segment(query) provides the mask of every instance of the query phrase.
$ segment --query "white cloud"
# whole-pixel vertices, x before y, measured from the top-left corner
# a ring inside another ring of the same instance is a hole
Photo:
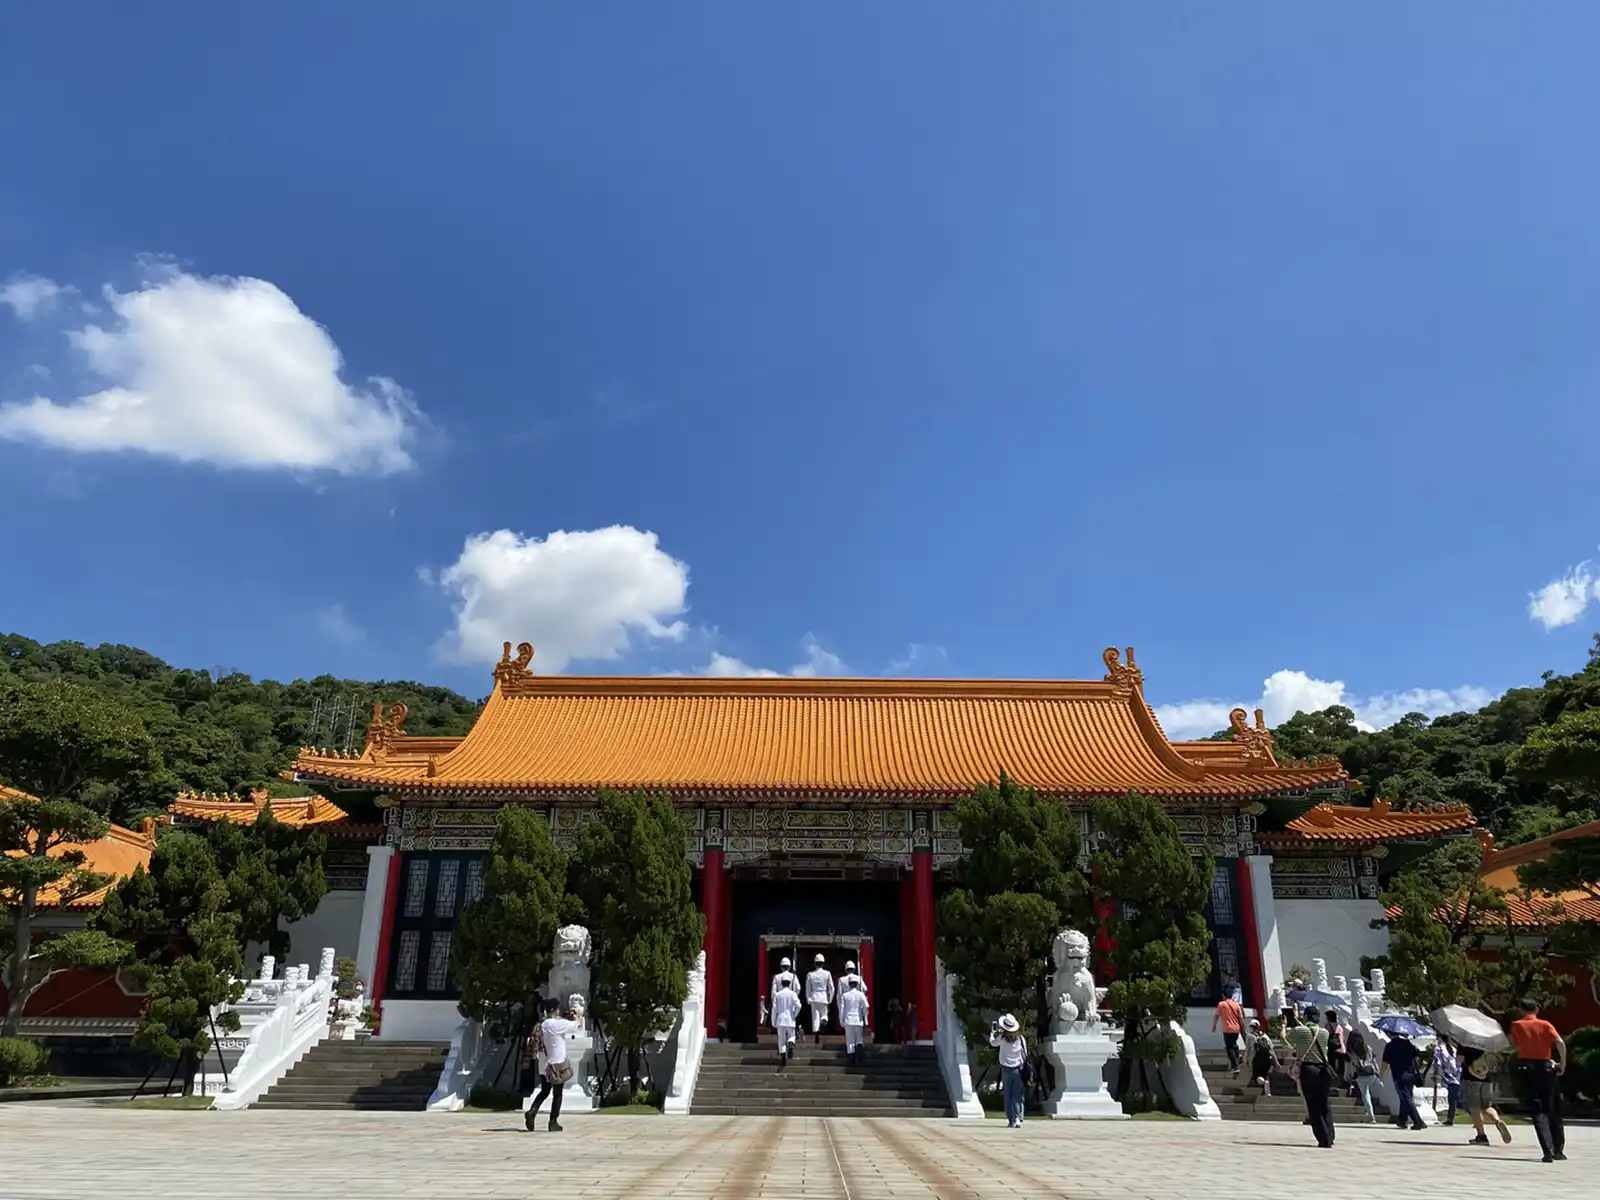
[[[72,293],[73,289],[41,276],[15,274],[0,289],[0,303],[10,308],[17,319],[30,320],[51,310],[62,296]]]
[[[134,292],[104,291],[111,319],[68,332],[69,341],[104,388],[60,404],[43,396],[0,407],[0,437],[29,440],[77,452],[133,451],[221,467],[385,474],[413,465],[406,448],[421,416],[397,382],[380,376],[354,387],[341,380],[342,357],[332,338],[275,285],[260,279],[194,276],[170,266],[147,266],[146,282]]]
[[[946,671],[948,666],[948,655],[943,646],[926,643],[913,643],[908,647],[905,658],[891,662],[881,673],[887,676],[921,676],[926,677]]]
[[[1591,599],[1600,599],[1600,584],[1590,563],[1585,561],[1572,568],[1564,575],[1548,583],[1536,593],[1529,593],[1529,615],[1548,630],[1572,624],[1584,613]]]
[[[701,675],[723,677],[778,677],[782,676],[814,678],[819,677],[844,677],[850,674],[849,669],[839,656],[823,647],[814,634],[808,633],[801,643],[802,660],[784,672],[751,665],[735,657],[718,652],[713,652],[710,662],[697,673]]]
[[[341,604],[336,603],[318,614],[316,624],[319,633],[328,640],[345,644],[350,644],[361,641],[365,638],[365,632],[348,617]]]
[[[455,627],[440,646],[446,657],[459,662],[498,662],[504,641],[530,640],[536,646],[535,670],[558,674],[573,660],[615,660],[625,653],[635,637],[676,641],[683,639],[689,568],[660,549],[657,534],[620,525],[589,531],[556,531],[541,539],[503,530],[469,536],[457,560],[438,574],[438,584],[452,597],[456,615]]]
[[[1179,740],[1203,737],[1227,727],[1229,713],[1233,708],[1262,709],[1267,726],[1277,726],[1298,712],[1317,712],[1338,704],[1354,711],[1357,725],[1368,731],[1389,727],[1411,711],[1431,717],[1459,711],[1474,711],[1493,700],[1493,694],[1482,687],[1466,685],[1452,689],[1412,689],[1362,698],[1350,693],[1343,682],[1316,679],[1302,671],[1285,669],[1275,672],[1264,681],[1261,696],[1253,702],[1206,699],[1156,706],[1156,714],[1169,738]]]

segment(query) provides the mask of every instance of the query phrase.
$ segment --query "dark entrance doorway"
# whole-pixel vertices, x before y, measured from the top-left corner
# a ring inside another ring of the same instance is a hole
[[[847,959],[861,960],[848,947],[858,946],[862,935],[872,940],[873,960],[870,1019],[874,1033],[882,1041],[888,1027],[879,1028],[890,999],[900,1000],[902,969],[900,889],[896,882],[875,880],[761,880],[731,880],[732,933],[728,1030],[731,1041],[757,1041],[758,998],[768,987],[780,957],[794,958],[796,974],[803,980],[817,952],[825,953],[829,969],[837,976]],[[763,950],[766,935],[773,935],[769,950]],[[771,957],[771,967],[760,959]]]

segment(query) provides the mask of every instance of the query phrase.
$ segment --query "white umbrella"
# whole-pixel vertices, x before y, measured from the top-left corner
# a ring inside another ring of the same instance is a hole
[[[1449,1037],[1461,1046],[1488,1052],[1500,1052],[1509,1050],[1511,1045],[1496,1019],[1477,1010],[1461,1006],[1447,1006],[1432,1013],[1429,1018],[1435,1030]]]

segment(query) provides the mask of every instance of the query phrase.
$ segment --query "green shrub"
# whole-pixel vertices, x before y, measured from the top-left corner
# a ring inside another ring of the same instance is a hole
[[[522,1097],[519,1093],[485,1084],[477,1084],[472,1090],[468,1099],[468,1106],[475,1108],[496,1111],[513,1111],[521,1108]]]
[[[42,1044],[18,1038],[0,1038],[0,1086],[11,1086],[15,1081],[40,1073],[48,1060],[48,1051]]]
[[[1568,1099],[1576,1100],[1581,1098],[1600,1102],[1600,1027],[1586,1026],[1575,1031],[1566,1038],[1569,1064],[1561,1080],[1562,1090]]]

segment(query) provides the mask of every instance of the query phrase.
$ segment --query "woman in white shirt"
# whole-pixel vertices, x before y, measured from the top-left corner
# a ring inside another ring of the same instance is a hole
[[[553,1095],[548,1126],[548,1131],[557,1132],[563,1130],[558,1120],[565,1084],[572,1076],[572,1068],[568,1059],[567,1040],[581,1031],[580,1023],[561,1017],[560,1002],[554,998],[544,1002],[544,1019],[535,1034],[537,1048],[544,1061],[540,1089],[525,1116],[525,1126],[530,1132],[534,1129],[539,1109],[547,1096]]]
[[[1013,1014],[1003,1014],[991,1031],[990,1044],[998,1049],[1003,1099],[1009,1128],[1020,1128],[1024,1117],[1024,1099],[1023,1070],[1027,1055],[1027,1042],[1019,1033],[1019,1023]]]

